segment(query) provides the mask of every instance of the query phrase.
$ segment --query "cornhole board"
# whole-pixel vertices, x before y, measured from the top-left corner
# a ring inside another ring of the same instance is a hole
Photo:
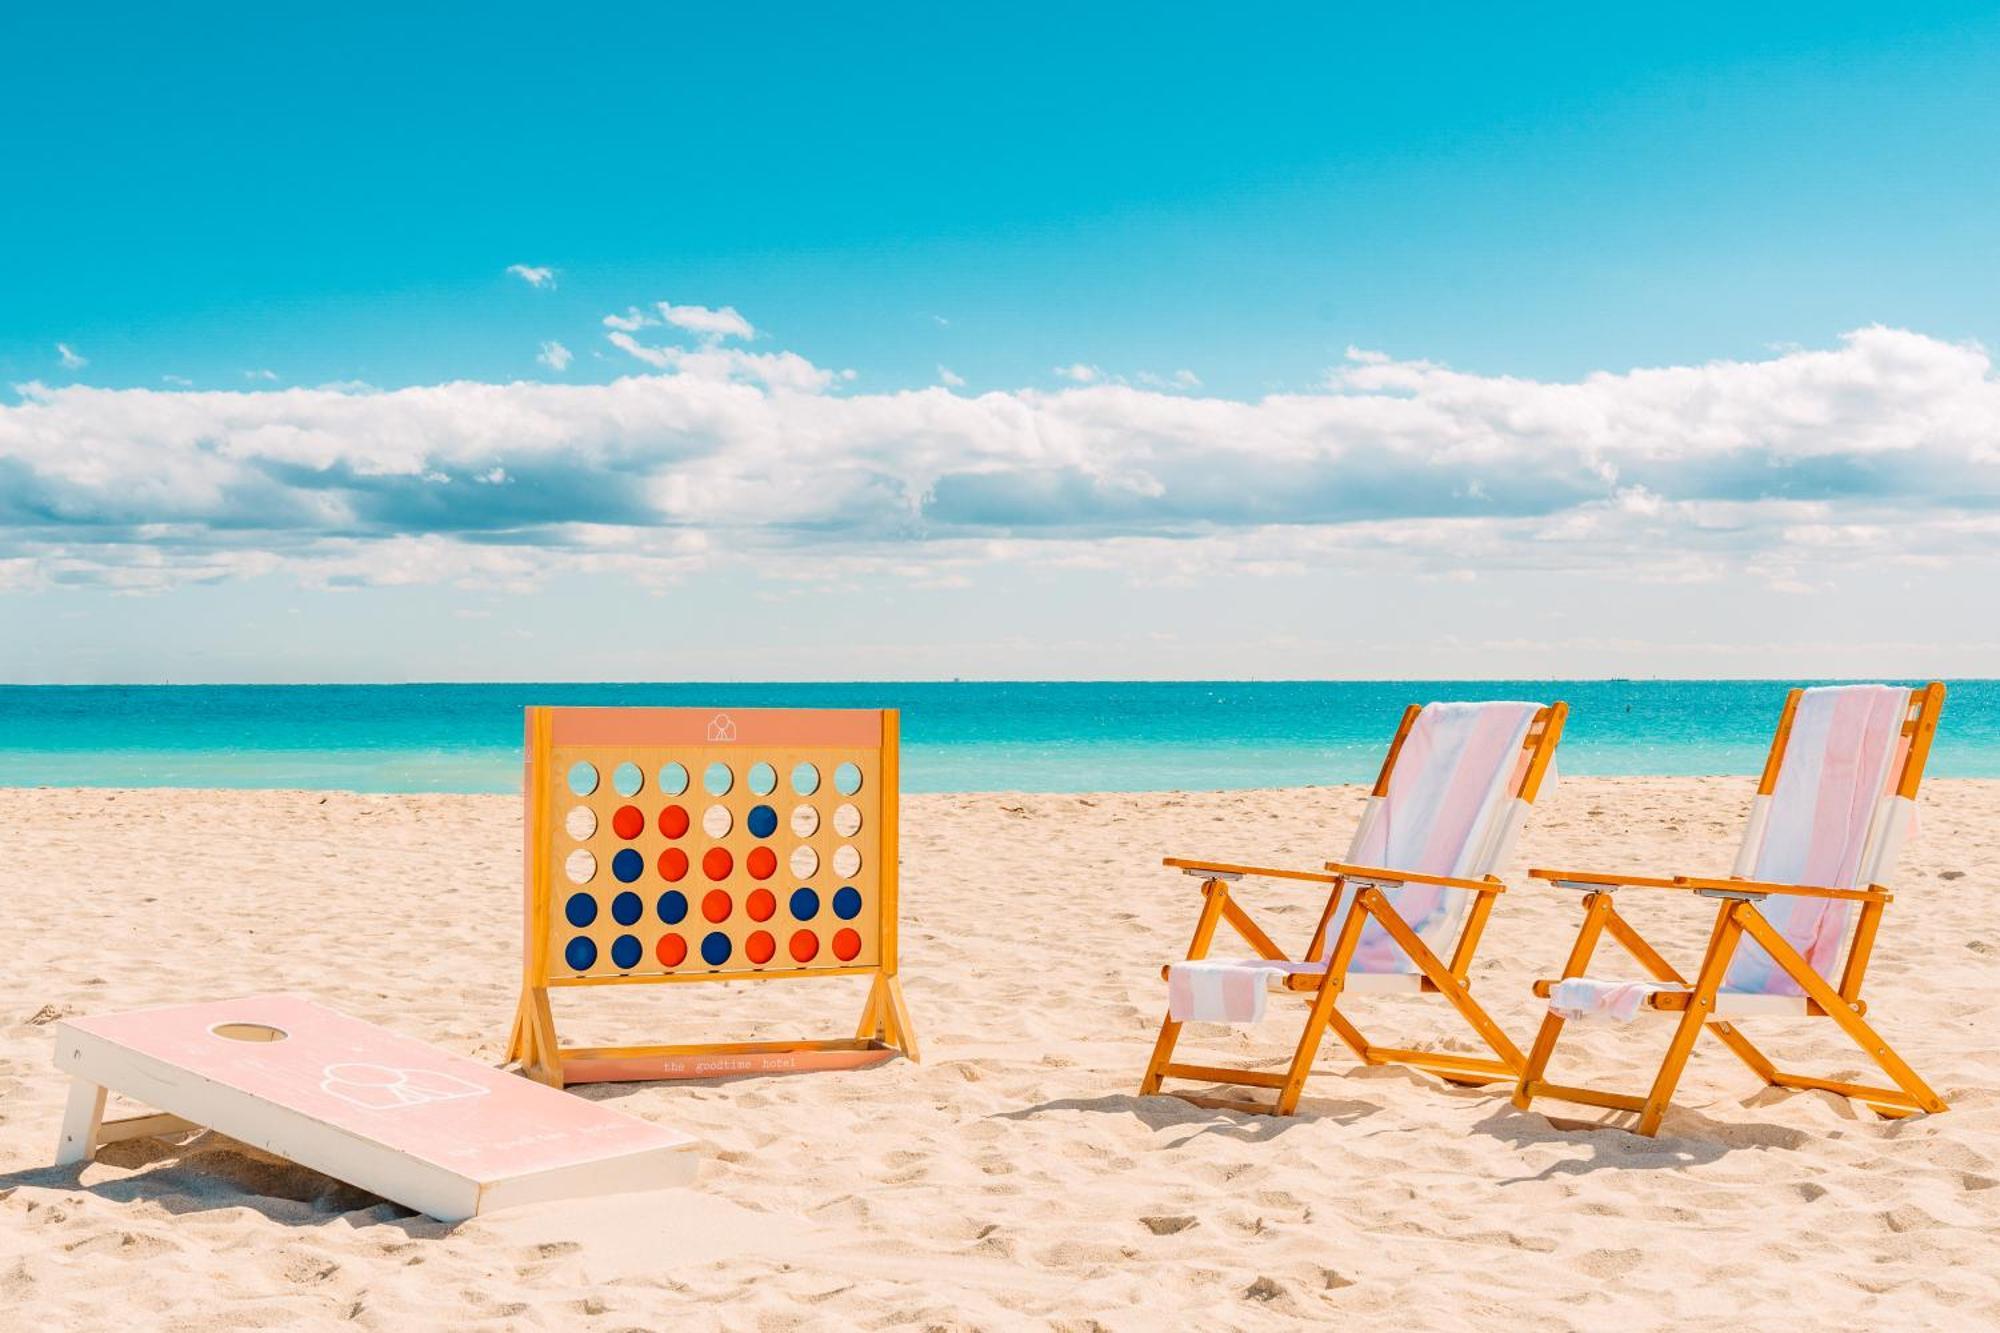
[[[442,1220],[456,1221],[509,1205],[688,1184],[697,1171],[696,1141],[686,1135],[436,1049],[289,994],[268,995],[67,1020],[57,1025],[56,1065],[74,1076],[57,1155],[58,1165],[87,1161],[103,1143],[209,1128]],[[106,1122],[102,1119],[108,1090],[157,1108],[159,1113]]]

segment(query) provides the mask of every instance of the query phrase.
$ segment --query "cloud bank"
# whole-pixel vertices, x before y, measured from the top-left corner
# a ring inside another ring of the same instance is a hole
[[[25,384],[0,412],[0,588],[82,582],[136,589],[277,572],[313,585],[444,582],[522,586],[555,571],[614,571],[661,582],[716,564],[790,553],[814,577],[864,568],[935,581],[1002,561],[1114,567],[1146,579],[1367,568],[1392,576],[1459,577],[1523,568],[1673,582],[1748,577],[1791,588],[1861,560],[1927,567],[1993,554],[2000,539],[2000,381],[1984,349],[1880,327],[1855,330],[1830,349],[1784,351],[1764,360],[1605,373],[1560,383],[1475,374],[1353,349],[1317,390],[1242,401],[1193,394],[1194,380],[1155,388],[1105,382],[967,395],[936,387],[891,393],[844,393],[842,376],[788,351],[754,353],[729,344],[756,336],[736,310],[662,305],[607,317],[608,340],[648,369],[601,385],[457,382],[382,392],[336,388],[191,392]],[[640,340],[644,330],[678,330],[692,346]]]

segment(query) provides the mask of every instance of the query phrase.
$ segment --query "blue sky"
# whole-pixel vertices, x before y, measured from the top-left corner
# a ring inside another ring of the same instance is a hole
[[[1775,6],[1666,14],[1630,9],[1146,7],[655,7],[612,15],[531,10],[13,7],[0,16],[0,115],[14,128],[0,218],[1,611],[34,630],[0,652],[7,679],[591,676],[1466,674],[1828,673],[1829,625],[1853,598],[1877,596],[1910,622],[1842,657],[1852,670],[2000,671],[1990,632],[1948,621],[1994,553],[1993,371],[1973,349],[2000,337],[2000,21],[1991,7]],[[729,645],[704,659],[645,629],[611,665],[575,645],[619,603],[618,579]],[[1226,649],[1188,637],[1191,608],[1226,625]],[[743,608],[803,604],[787,634]],[[1365,625],[1364,661],[1326,623]],[[1684,375],[1665,396],[1637,367]],[[789,467],[795,492],[751,493]]]

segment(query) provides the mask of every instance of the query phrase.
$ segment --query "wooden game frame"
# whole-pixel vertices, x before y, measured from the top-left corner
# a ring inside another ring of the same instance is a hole
[[[899,1054],[915,1062],[920,1053],[898,975],[899,713],[895,710],[843,710],[530,707],[526,710],[524,748],[524,960],[522,989],[507,1054],[527,1076],[554,1087],[587,1082],[664,1080],[867,1067]],[[852,746],[877,751],[876,938],[854,964],[772,965],[755,969],[593,976],[558,974],[550,948],[556,892],[550,850],[556,826],[557,748],[566,745],[596,744],[652,749],[668,743],[706,750],[722,745],[742,745],[744,755],[795,751],[804,744],[786,733],[836,727],[853,734],[857,726],[877,728],[878,746]],[[872,980],[854,1038],[573,1047],[560,1044],[550,991],[604,986],[796,979],[868,975]],[[689,725],[699,722],[709,739],[698,743],[687,739]]]

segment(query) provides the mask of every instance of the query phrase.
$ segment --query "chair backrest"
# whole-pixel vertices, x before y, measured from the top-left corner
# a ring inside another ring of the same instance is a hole
[[[1352,864],[1476,879],[1489,873],[1508,856],[1549,769],[1566,714],[1566,705],[1507,702],[1412,704],[1405,713],[1346,856]],[[1433,952],[1447,956],[1473,895],[1462,890],[1411,884],[1385,894],[1398,913]],[[1366,972],[1415,971],[1415,965],[1373,919],[1365,927],[1351,969]],[[1327,960],[1355,889],[1349,889],[1323,926],[1315,958]]]
[[[1844,685],[1789,692],[1733,870],[1735,877],[1852,890],[1886,882],[1914,816],[1914,802],[1946,691],[1941,683],[1913,690],[1881,685]],[[1758,905],[1765,918],[1823,976],[1829,975],[1853,913],[1852,901],[1772,896]],[[1743,939],[1722,984],[1730,992],[1799,996],[1804,991],[1759,944]]]

